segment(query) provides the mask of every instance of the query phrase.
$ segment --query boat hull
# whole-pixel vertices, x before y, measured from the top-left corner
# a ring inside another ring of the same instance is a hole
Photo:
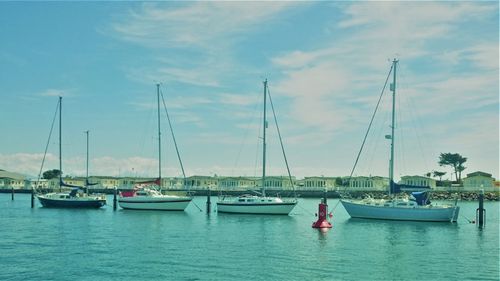
[[[217,202],[217,211],[220,213],[228,213],[251,214],[260,214],[283,215],[288,215],[298,203],[294,202],[266,203],[244,204],[232,203]]]
[[[57,199],[49,198],[42,196],[37,196],[39,200],[43,207],[54,208],[99,208],[107,204],[105,199],[74,198],[76,199]]]
[[[382,206],[367,205],[365,204],[345,200],[341,200],[342,204],[349,215],[353,218],[375,219],[386,220],[415,221],[442,222],[456,222],[459,212],[459,206],[449,206],[429,207],[429,206],[409,208],[408,207]]]
[[[184,211],[191,201],[191,198],[179,198],[175,199],[171,198],[147,198],[129,197],[125,197],[118,200],[119,206],[124,209],[141,210],[151,210],[174,211]]]

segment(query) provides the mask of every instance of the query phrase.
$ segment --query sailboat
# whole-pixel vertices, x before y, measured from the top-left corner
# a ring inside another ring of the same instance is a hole
[[[266,112],[267,88],[267,79],[264,82],[264,95],[263,138],[263,154],[262,177],[261,195],[250,195],[246,194],[241,196],[232,197],[226,196],[219,197],[217,204],[217,212],[223,213],[261,214],[288,215],[297,204],[297,200],[295,199],[287,201],[279,197],[266,196],[265,179],[266,181],[266,131],[267,127]],[[290,174],[290,180],[293,184]]]
[[[37,197],[44,208],[45,207],[74,208],[100,208],[106,204],[106,199],[105,195],[89,195],[88,190],[86,186],[86,192],[79,192],[82,190],[82,186],[77,186],[64,183],[62,176],[62,101],[62,97],[59,97],[59,169],[59,180],[60,192],[56,192],[44,194],[38,194]],[[86,185],[88,184],[88,136],[87,139],[87,176]],[[62,186],[73,188],[68,192],[62,192]]]
[[[118,201],[120,207],[124,209],[145,210],[183,211],[189,204],[192,200],[192,197],[188,196],[171,195],[163,194],[161,191],[161,138],[160,115],[160,84],[157,84],[158,125],[158,178],[155,180],[147,182],[140,182],[138,186],[133,191],[125,192],[121,192]]]
[[[353,218],[378,219],[387,220],[443,222],[456,222],[458,217],[460,208],[456,205],[442,205],[432,204],[429,199],[429,195],[430,187],[426,187],[394,183],[394,139],[395,117],[396,76],[398,60],[394,59],[392,63],[391,69],[393,76],[393,82],[391,86],[392,96],[392,108],[391,135],[386,137],[391,140],[389,170],[389,191],[390,199],[376,199],[368,198],[361,200],[353,200],[341,199],[340,201],[349,215]],[[411,191],[411,197],[407,197],[397,196],[404,191]]]

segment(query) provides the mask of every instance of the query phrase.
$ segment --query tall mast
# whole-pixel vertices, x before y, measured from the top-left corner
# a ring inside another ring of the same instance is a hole
[[[60,193],[62,190],[62,182],[63,184],[62,177],[62,96],[60,96],[59,99],[59,173],[59,179],[60,179],[59,183],[60,189]]]
[[[89,177],[89,130],[87,130],[86,132],[85,130],[86,136],[86,182],[85,180],[86,193],[88,193]]]
[[[266,112],[266,108],[267,88],[267,79],[263,82],[264,86],[264,103],[263,124],[263,161],[262,182],[262,196],[266,197],[265,190],[265,186],[266,166],[266,131],[267,127]]]
[[[391,194],[391,188],[394,183],[394,139],[395,133],[394,135],[395,123],[395,106],[396,84],[396,73],[398,60],[394,59],[393,62],[393,82],[391,86],[392,96],[392,110],[391,131],[391,149],[389,173],[389,178],[390,182],[389,183],[390,187],[389,190],[389,194]]]
[[[157,97],[158,117],[158,157],[159,161],[158,172],[158,176],[160,184],[159,185],[161,190],[161,136],[160,117],[160,83],[156,84],[157,88]]]

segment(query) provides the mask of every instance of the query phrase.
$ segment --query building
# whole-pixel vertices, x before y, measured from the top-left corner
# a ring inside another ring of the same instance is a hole
[[[0,170],[0,189],[8,189],[12,188],[17,189],[25,189],[29,188],[30,184],[28,180],[27,181],[26,176],[18,173],[10,172],[4,170]]]
[[[486,191],[490,191],[494,190],[499,191],[498,187],[495,187],[495,180],[492,176],[491,174],[479,171],[478,171],[471,173],[467,174],[467,177],[463,179],[463,184],[464,190],[468,190],[472,191],[480,189],[484,189]]]
[[[35,188],[39,188],[44,189],[48,188],[48,184],[49,184],[48,180],[44,179],[32,179],[31,181],[30,179],[29,185],[31,189]]]
[[[290,177],[286,176],[270,176],[265,178],[265,180],[264,184],[266,188],[266,189],[281,190],[293,190],[296,185],[296,181],[294,176],[290,181]],[[261,181],[257,180],[257,186],[261,187],[262,186]]]
[[[376,176],[368,176],[370,177],[363,176],[360,176],[356,177],[352,177],[349,181],[349,190],[362,191],[384,191],[388,189],[389,181],[389,179],[384,177]]]
[[[223,190],[236,190],[255,189],[257,186],[257,181],[260,181],[260,178],[250,177],[220,177],[218,180],[218,187]]]
[[[434,179],[422,176],[414,175],[416,176],[402,176],[400,181],[397,183],[402,184],[404,184],[409,185],[427,187],[426,186],[431,188],[434,189],[436,188],[436,180]]]
[[[325,190],[325,188],[328,190],[333,190],[337,187],[336,182],[336,177],[312,176],[314,177],[306,177],[303,179],[299,181],[298,185],[300,186],[301,190]]]
[[[162,188],[171,189],[176,189],[176,190],[185,188],[185,183],[187,187],[187,180],[186,178],[186,183],[184,182],[184,178],[173,177],[170,177],[166,178],[162,178]]]
[[[209,188],[214,189],[212,188],[217,188],[218,184],[218,179],[217,177],[205,176],[198,176],[194,175],[196,176],[191,176],[186,178],[186,187],[196,189],[205,189]]]

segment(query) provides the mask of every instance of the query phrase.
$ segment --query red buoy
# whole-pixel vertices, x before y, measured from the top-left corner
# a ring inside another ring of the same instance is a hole
[[[327,206],[326,190],[325,192],[325,196],[321,203],[319,204],[318,211],[318,220],[312,224],[312,228],[324,229],[325,228],[332,228],[332,224],[327,220],[328,204]],[[331,218],[331,213],[330,216]]]

